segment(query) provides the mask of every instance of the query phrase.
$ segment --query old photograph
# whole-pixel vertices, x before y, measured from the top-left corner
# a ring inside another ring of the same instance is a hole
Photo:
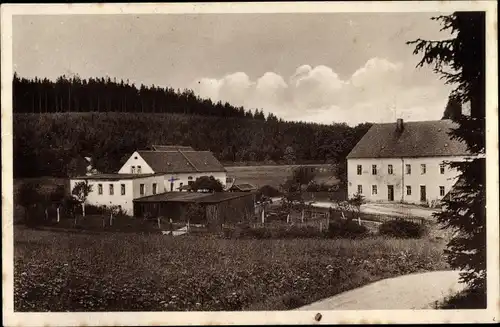
[[[4,316],[10,326],[47,325],[205,324],[330,323],[447,321],[494,322],[498,317],[498,111],[496,2],[428,2],[417,10],[410,2],[366,3],[364,8],[339,2],[308,7],[305,3],[97,5],[2,5],[2,196]]]

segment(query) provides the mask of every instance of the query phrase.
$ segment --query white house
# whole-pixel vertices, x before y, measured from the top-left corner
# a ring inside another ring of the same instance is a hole
[[[198,177],[205,176],[212,176],[217,179],[225,186],[226,182],[227,173],[224,167],[214,156],[210,151],[198,151],[187,149],[178,148],[175,150],[165,150],[135,151],[119,170],[117,174],[161,174],[165,175],[164,183],[166,192],[179,191],[183,186],[188,185],[195,181]],[[154,146],[158,148],[161,146]]]
[[[99,174],[87,176],[76,177],[70,180],[70,191],[78,182],[87,181],[93,188],[87,198],[86,203],[99,206],[106,205],[118,205],[129,214],[133,216],[133,200],[147,196],[168,192],[175,192],[181,190],[182,186],[189,185],[201,176],[213,176],[224,185],[226,184],[226,170],[210,151],[195,151],[189,147],[161,146],[154,146],[162,151],[135,151],[125,163],[117,174]]]
[[[70,187],[71,191],[78,182],[87,181],[91,185],[92,189],[87,198],[86,203],[98,206],[102,206],[119,205],[128,215],[133,215],[133,200],[142,197],[165,192],[164,185],[165,176],[161,174],[144,174],[140,175],[134,174],[100,174],[96,175],[77,177],[70,180]]]
[[[467,148],[466,144],[450,137],[449,133],[452,128],[456,127],[455,123],[450,120],[406,122],[399,118],[396,123],[374,124],[347,156],[348,184],[348,194],[351,198],[355,194],[360,193],[369,201],[391,202],[395,201],[418,204],[423,203],[431,204],[442,199],[457,181],[458,172],[444,163],[462,161],[471,156]]]

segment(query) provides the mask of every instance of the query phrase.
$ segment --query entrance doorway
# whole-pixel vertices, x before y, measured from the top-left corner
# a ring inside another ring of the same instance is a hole
[[[394,201],[394,186],[392,185],[388,185],[388,200],[390,201]]]
[[[426,200],[426,187],[425,185],[421,185],[420,188],[420,200],[421,202],[425,202]]]

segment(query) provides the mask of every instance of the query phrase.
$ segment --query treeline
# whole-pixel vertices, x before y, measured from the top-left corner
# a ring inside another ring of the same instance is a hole
[[[278,120],[276,116],[270,114],[266,118],[262,110],[246,110],[242,107],[236,107],[226,103],[219,102],[215,103],[208,99],[203,99],[195,95],[192,90],[175,90],[171,88],[163,88],[155,86],[136,86],[128,81],[112,79],[110,77],[82,79],[78,76],[70,77],[62,76],[53,81],[36,77],[32,79],[23,78],[14,73],[13,84],[13,113],[20,113],[85,112],[115,112],[146,113],[172,113],[197,114],[206,116],[235,117],[262,120]]]
[[[342,161],[349,152],[369,128],[370,124],[363,124],[353,127],[343,124],[321,125],[317,124],[274,120],[249,119],[244,117],[212,117],[182,114],[110,113],[44,113],[40,114],[13,114],[13,145],[14,177],[66,176],[83,172],[86,164],[82,157],[88,156],[93,158],[95,167],[101,172],[116,172],[133,151],[147,148],[154,144],[167,144],[188,145],[198,150],[210,150],[222,162],[240,162],[251,161],[272,163],[335,162]]]

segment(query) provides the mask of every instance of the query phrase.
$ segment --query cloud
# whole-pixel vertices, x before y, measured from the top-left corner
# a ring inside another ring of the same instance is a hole
[[[370,59],[344,80],[330,67],[322,65],[312,66],[306,64],[298,67],[292,75],[286,78],[274,72],[267,72],[253,82],[245,72],[232,73],[218,79],[212,78],[202,78],[192,84],[193,90],[202,97],[210,98],[214,101],[228,102],[236,106],[243,106],[249,109],[262,108],[265,113],[271,112],[287,120],[298,120],[322,123],[345,122],[351,125],[367,121],[376,122],[391,122],[398,118],[410,120],[440,119],[451,87],[438,82],[437,76],[429,76],[429,83],[424,84],[413,82],[412,77],[415,71],[413,67],[406,67],[402,64],[389,61],[388,59],[375,57]]]

